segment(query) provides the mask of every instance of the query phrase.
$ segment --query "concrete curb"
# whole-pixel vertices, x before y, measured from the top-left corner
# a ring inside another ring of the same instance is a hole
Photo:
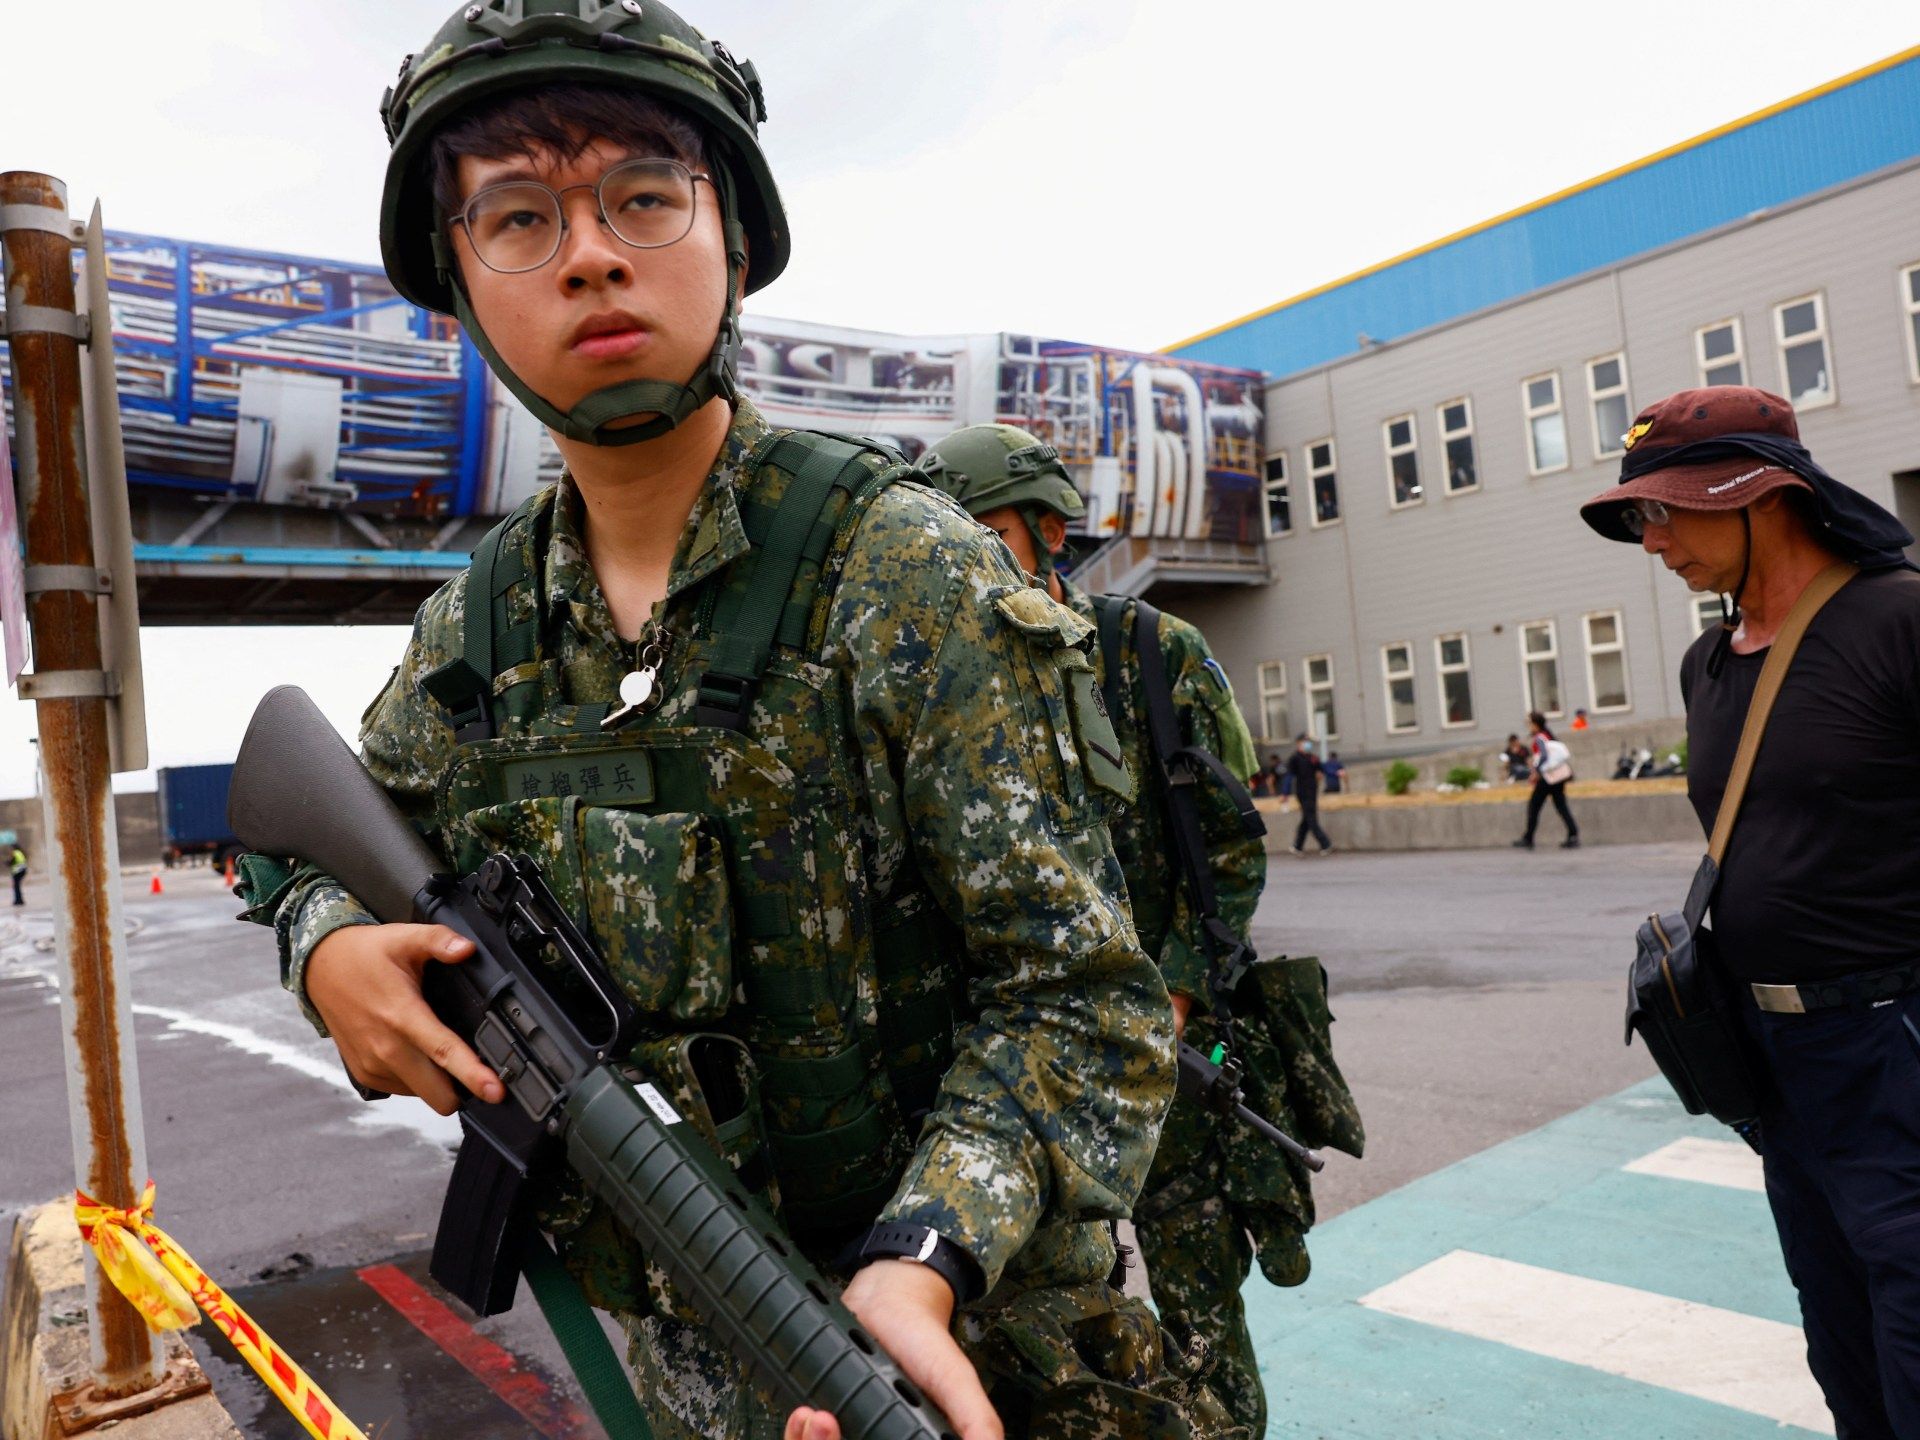
[[[164,1337],[168,1376],[160,1388],[118,1403],[87,1398],[90,1373],[89,1332],[85,1322],[84,1249],[68,1203],[54,1202],[24,1213],[15,1224],[5,1277],[4,1325],[0,1327],[0,1436],[5,1440],[53,1440],[110,1430],[115,1440],[242,1440],[242,1435],[214,1395],[181,1335]]]
[[[1473,792],[1452,803],[1323,805],[1320,822],[1338,850],[1383,851],[1507,848],[1523,831],[1527,787],[1516,786],[1496,792]],[[1574,792],[1569,800],[1584,846],[1689,841],[1704,849],[1705,838],[1684,790],[1669,788],[1639,790],[1628,783],[1602,794]],[[1257,802],[1267,822],[1266,849],[1274,855],[1287,852],[1300,817],[1297,807],[1281,812],[1276,801]],[[1543,849],[1559,845],[1564,830],[1550,805],[1543,812],[1536,841]]]

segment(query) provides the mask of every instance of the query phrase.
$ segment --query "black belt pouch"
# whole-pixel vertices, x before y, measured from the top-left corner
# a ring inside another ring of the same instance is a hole
[[[1636,955],[1630,971],[1626,1029],[1629,1045],[1636,1030],[1689,1114],[1708,1114],[1728,1125],[1741,1126],[1757,1118],[1760,1081],[1729,979],[1718,956],[1712,932],[1700,924],[1718,879],[1718,867],[1710,856],[1703,859],[1681,912],[1651,916],[1638,929]]]

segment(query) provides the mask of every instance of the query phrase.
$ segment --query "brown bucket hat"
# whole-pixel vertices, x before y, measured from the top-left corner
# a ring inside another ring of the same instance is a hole
[[[1727,435],[1774,436],[1798,444],[1797,420],[1790,404],[1781,397],[1750,386],[1719,386],[1680,391],[1642,410],[1624,439],[1626,450],[1620,483],[1582,505],[1581,517],[1603,537],[1629,543],[1639,543],[1623,522],[1623,513],[1636,499],[1653,499],[1675,508],[1712,511],[1737,510],[1782,487],[1812,488],[1804,478],[1751,452],[1667,465],[1659,464],[1662,454]]]

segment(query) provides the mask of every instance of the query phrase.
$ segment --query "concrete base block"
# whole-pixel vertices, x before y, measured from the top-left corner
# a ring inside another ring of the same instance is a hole
[[[1473,793],[1454,800],[1424,798],[1415,803],[1398,804],[1365,796],[1344,804],[1345,796],[1326,798],[1320,809],[1320,823],[1338,850],[1379,851],[1491,848],[1507,847],[1524,831],[1527,788],[1516,786],[1507,791]],[[1693,842],[1705,849],[1705,836],[1683,790],[1651,787],[1660,782],[1607,782],[1568,796],[1583,846],[1659,842]],[[1270,854],[1284,854],[1291,846],[1300,815],[1296,807],[1281,812],[1277,802],[1258,802],[1267,824],[1266,846]],[[1550,804],[1542,811],[1535,843],[1543,848],[1558,845],[1564,837],[1564,826]],[[1308,852],[1318,848],[1309,839]]]
[[[86,1321],[83,1246],[68,1202],[54,1202],[27,1213],[15,1224],[5,1277],[4,1325],[0,1327],[0,1440],[52,1440],[110,1430],[116,1440],[241,1440],[241,1434],[216,1398],[182,1336],[164,1336],[167,1373],[161,1386],[125,1399],[104,1399],[90,1394],[90,1337]]]

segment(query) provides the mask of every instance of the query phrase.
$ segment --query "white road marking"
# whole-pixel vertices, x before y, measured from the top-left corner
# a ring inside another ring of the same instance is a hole
[[[1686,1136],[1627,1164],[1624,1169],[1629,1172],[1685,1180],[1764,1194],[1765,1185],[1761,1160],[1744,1142]]]
[[[1834,1435],[1834,1422],[1805,1363],[1805,1341],[1798,1327],[1636,1289],[1464,1251],[1454,1251],[1360,1298],[1372,1309],[1702,1399],[1818,1433]]]

